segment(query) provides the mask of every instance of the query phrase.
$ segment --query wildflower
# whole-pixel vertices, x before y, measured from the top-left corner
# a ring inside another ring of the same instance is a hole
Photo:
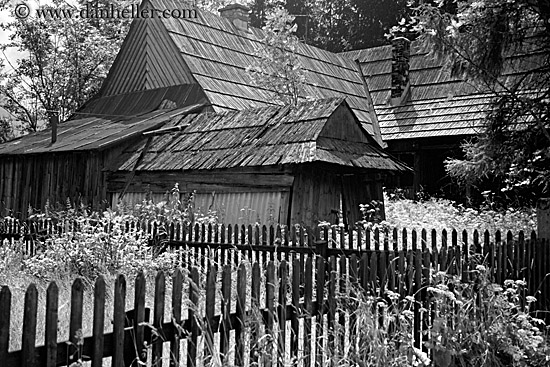
[[[425,353],[421,350],[417,348],[413,347],[412,349],[415,356],[424,366],[429,366],[431,362],[426,353]]]
[[[526,286],[526,282],[522,280],[516,280],[515,283],[517,286],[524,287]]]
[[[411,311],[409,310],[405,310],[402,312],[402,316],[403,315],[407,318],[412,319],[414,315],[415,314]]]
[[[387,290],[386,293],[389,299],[393,301],[399,299],[400,295],[397,293],[390,290]]]
[[[537,299],[535,297],[531,296],[527,296],[526,298],[526,302],[528,303],[532,303],[536,302]]]
[[[482,265],[477,265],[476,268],[477,271],[484,272],[486,271],[486,267]]]
[[[409,295],[405,297],[405,300],[409,302],[414,302],[414,298],[411,296]]]
[[[513,282],[515,281],[511,280],[508,279],[504,281],[504,286],[506,287],[510,287],[515,283]]]

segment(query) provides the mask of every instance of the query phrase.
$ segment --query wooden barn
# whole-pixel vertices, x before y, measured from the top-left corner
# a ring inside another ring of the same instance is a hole
[[[112,192],[113,199],[121,198],[129,202],[140,202],[148,191],[160,198],[178,182],[180,190],[188,193],[195,191],[195,209],[205,214],[208,210],[215,211],[223,223],[274,223],[314,225],[322,220],[338,224],[338,214],[342,211],[344,223],[353,223],[362,218],[358,205],[375,199],[382,200],[382,179],[384,174],[407,170],[407,167],[387,155],[363,129],[347,103],[341,97],[300,103],[297,107],[268,107],[215,114],[210,113],[190,114],[175,117],[160,130],[147,133],[149,137],[137,150],[129,149],[127,158],[108,180],[108,191]]]
[[[449,157],[462,157],[460,145],[464,140],[472,138],[483,130],[484,118],[489,111],[494,94],[474,82],[451,76],[450,69],[430,52],[432,48],[417,41],[411,42],[404,38],[397,38],[389,45],[341,53],[360,63],[362,71],[365,76],[379,122],[382,137],[387,146],[387,151],[414,169],[414,173],[410,173],[390,178],[386,186],[407,189],[410,194],[422,190],[432,194],[442,193],[453,196],[461,195],[446,173],[443,161]],[[510,85],[529,74],[523,81],[526,86],[536,77],[537,71],[548,57],[532,50],[507,55],[504,74],[501,79],[502,84]]]
[[[230,112],[265,107],[278,107],[272,91],[255,86],[245,69],[256,59],[256,52],[262,45],[263,31],[248,26],[246,8],[238,5],[223,8],[220,16],[197,10],[197,18],[143,18],[135,19],[114,63],[98,95],[84,105],[69,121],[59,124],[55,139],[51,139],[52,131],[48,130],[28,135],[0,145],[0,214],[26,216],[28,207],[42,209],[48,200],[51,204],[64,203],[68,197],[72,202],[81,202],[97,210],[103,209],[117,200],[116,178],[122,174],[118,167],[126,161],[126,154],[139,151],[148,139],[146,132],[160,129],[173,122],[174,118],[194,112]],[[305,90],[308,98],[317,99],[336,97],[345,98],[345,104],[358,122],[362,132],[368,134],[371,147],[378,152],[383,144],[377,120],[366,84],[358,64],[343,55],[335,54],[301,43],[296,53],[308,75]],[[181,7],[181,2],[170,0],[146,0],[140,5],[145,8],[174,9]],[[356,191],[369,190],[365,187],[357,187]],[[283,220],[292,214],[278,215]],[[244,208],[237,199],[235,205]],[[380,198],[377,193],[372,198]]]

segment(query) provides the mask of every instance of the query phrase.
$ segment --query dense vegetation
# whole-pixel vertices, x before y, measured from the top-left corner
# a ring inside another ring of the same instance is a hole
[[[502,285],[494,284],[490,272],[479,258],[471,257],[469,282],[463,282],[460,277],[442,272],[430,274],[431,286],[425,289],[431,300],[431,310],[419,308],[414,296],[403,297],[388,290],[381,295],[377,289],[366,292],[346,277],[346,291],[337,297],[337,308],[351,315],[350,322],[356,333],[357,343],[338,354],[328,349],[328,357],[334,364],[344,366],[460,366],[547,366],[550,350],[545,322],[537,318],[532,307],[536,299],[525,296],[525,282],[508,280]],[[174,196],[164,204],[144,203],[133,213],[125,211],[88,214],[85,210],[68,207],[62,212],[49,212],[60,223],[65,223],[62,233],[53,235],[43,243],[43,249],[34,257],[24,255],[23,243],[1,246],[0,279],[14,291],[14,300],[12,332],[18,336],[22,328],[23,293],[29,282],[37,283],[42,295],[51,279],[60,285],[62,295],[69,297],[71,280],[77,277],[83,278],[87,287],[85,310],[92,311],[91,284],[99,274],[110,281],[116,273],[126,274],[130,280],[142,270],[151,279],[155,272],[162,271],[169,275],[175,270],[173,255],[166,252],[161,254],[148,245],[149,237],[139,229],[123,230],[122,224],[128,219],[190,220],[189,207]],[[469,219],[457,219],[460,210],[447,201],[435,200],[414,203],[407,200],[392,199],[387,203],[389,220],[411,220],[411,211],[424,216],[423,226],[437,218],[440,225],[472,223],[496,225],[482,222],[493,215],[477,217],[472,214]],[[433,318],[423,342],[430,353],[432,360],[420,349],[413,346],[413,327],[415,314],[424,314],[432,311]],[[511,218],[524,220],[531,217],[513,213],[503,214],[503,220],[497,222],[512,225]],[[129,281],[128,308],[132,308],[132,285]],[[342,329],[336,328],[331,335],[335,340],[341,337]],[[12,348],[19,348],[19,337],[12,337]],[[60,330],[67,329],[68,320],[60,319]],[[258,350],[262,353],[266,339],[261,337]],[[150,290],[146,305],[151,308],[153,296]],[[78,222],[78,230],[72,230],[68,223]],[[89,325],[84,325],[83,334],[90,335]],[[204,222],[213,221],[214,217],[201,217]],[[39,323],[38,329],[43,331],[44,325]],[[256,309],[251,317],[259,314]],[[69,307],[64,302],[60,307]]]
[[[425,200],[415,200],[400,198],[394,194],[387,194],[385,202],[386,216],[385,224],[391,227],[408,228],[418,228],[435,229],[439,231],[443,229],[470,230],[488,231],[493,234],[497,229],[504,233],[510,231],[515,235],[521,230],[527,235],[536,229],[536,209],[528,207],[500,209],[494,208],[489,202],[477,208],[468,207],[448,199],[432,198]]]

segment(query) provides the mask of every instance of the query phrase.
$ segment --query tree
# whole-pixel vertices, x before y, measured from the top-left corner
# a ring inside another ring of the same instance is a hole
[[[481,188],[489,181],[493,188],[511,198],[530,193],[537,195],[550,193],[550,2],[546,0],[459,0],[454,7],[440,0],[435,4],[425,3],[414,8],[410,25],[413,30],[420,33],[420,38],[430,43],[438,57],[445,59],[451,73],[477,85],[480,91],[491,94],[492,100],[490,109],[485,118],[485,128],[477,138],[464,144],[464,159],[450,159],[445,163],[448,173],[464,185],[476,185]],[[403,31],[406,27],[397,27],[394,31]]]
[[[383,45],[387,43],[385,35],[397,22],[407,14],[406,0],[330,0],[310,0],[307,8],[311,11],[310,24],[310,30],[308,38],[309,43],[333,52],[339,52]]]
[[[298,26],[296,36],[307,43],[334,52],[339,52],[352,49],[357,49],[382,45],[388,43],[385,35],[395,23],[407,14],[408,10],[405,0],[278,0],[255,0],[251,6],[251,26],[262,28],[266,23],[266,15],[277,7],[283,7],[288,10],[289,14],[295,16],[295,22]]]
[[[9,119],[3,116],[0,116],[0,143],[2,143],[6,141],[11,139],[13,136],[13,129]]]
[[[286,9],[280,7],[275,9],[272,13],[267,15],[266,26],[263,27],[266,35],[263,41],[263,47],[258,50],[256,54],[258,57],[255,63],[248,68],[247,71],[255,84],[275,92],[275,96],[278,101],[285,104],[296,104],[300,97],[304,97],[303,87],[306,79],[306,74],[296,53],[299,43],[298,39],[295,35],[297,25],[293,23],[294,17],[290,15]]]
[[[16,19],[0,25],[2,30],[10,33],[10,42],[0,45],[0,49],[4,54],[8,47],[14,47],[25,55],[22,59],[6,62],[0,73],[0,93],[5,96],[6,102],[3,107],[20,120],[25,122],[25,126],[28,131],[37,131],[40,122],[58,114],[61,121],[65,120],[98,91],[117,53],[129,25],[129,19],[112,19],[96,17],[55,17],[41,18],[32,16],[22,19]],[[41,7],[55,11],[68,8],[67,3],[62,0],[53,0],[51,4]],[[101,9],[110,6],[112,2],[105,0],[95,0],[88,7]],[[78,8],[72,8],[75,13],[87,6],[85,1],[81,0]],[[121,8],[127,5],[123,0],[113,4]],[[14,10],[13,6],[4,0],[2,5]]]

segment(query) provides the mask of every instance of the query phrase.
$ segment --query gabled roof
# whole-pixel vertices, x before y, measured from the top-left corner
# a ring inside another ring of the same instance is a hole
[[[381,170],[407,170],[408,168],[382,151],[372,139],[361,129],[360,124],[347,103],[341,98],[302,102],[295,107],[274,106],[230,112],[190,114],[181,119],[174,120],[154,135],[138,149],[130,151],[130,157],[120,166],[119,171],[161,171],[226,169],[226,168],[324,162],[345,166]],[[339,127],[350,132],[344,141]],[[169,132],[170,129],[182,131]]]
[[[473,135],[480,132],[494,94],[476,84],[452,76],[445,64],[430,53],[430,48],[417,41],[411,42],[409,75],[410,81],[409,95],[401,105],[390,106],[392,61],[392,49],[391,45],[341,53],[349,58],[360,62],[362,71],[367,81],[378,118],[383,139],[390,140],[443,136]],[[549,55],[543,55],[539,52],[525,51],[507,56],[504,72],[501,81],[509,86],[520,77],[524,77],[527,73],[540,67]],[[526,86],[538,74],[532,73],[524,82]]]
[[[262,30],[254,28],[244,31],[237,29],[229,20],[205,11],[197,10],[197,18],[163,18],[135,19],[124,43],[97,98],[110,100],[120,95],[154,89],[159,89],[177,85],[199,85],[205,96],[215,111],[241,110],[252,107],[276,106],[272,92],[254,85],[245,69],[256,60],[255,52],[261,47],[265,35]],[[306,95],[316,98],[345,97],[365,130],[371,134],[378,143],[382,144],[376,116],[369,105],[369,99],[363,78],[356,63],[348,58],[301,43],[297,51],[302,65],[307,72]],[[175,0],[144,0],[141,6],[159,9],[180,9],[183,3]],[[91,101],[78,113],[105,113],[92,105],[96,102]],[[119,108],[106,112],[118,114],[123,110],[127,113],[133,114],[132,108],[125,108],[124,104],[117,103]],[[175,107],[184,107],[178,101]]]

